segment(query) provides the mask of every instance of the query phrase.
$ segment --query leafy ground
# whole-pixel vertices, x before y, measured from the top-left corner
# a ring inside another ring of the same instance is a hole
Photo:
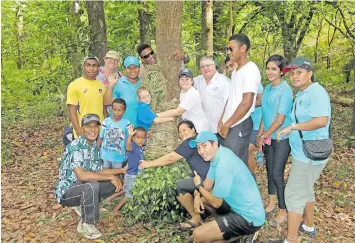
[[[62,149],[61,142],[62,128],[65,123],[63,118],[52,122],[38,122],[35,126],[17,125],[2,127],[2,213],[1,238],[2,242],[86,242],[86,240],[75,232],[78,218],[69,208],[63,208],[55,202],[53,195],[53,187],[56,182],[58,174],[58,166]],[[300,242],[353,242],[355,224],[354,203],[354,173],[355,149],[337,146],[328,164],[317,183],[316,187],[317,199],[315,221],[318,231],[317,239],[311,239],[301,235]],[[113,216],[109,213],[113,205],[104,205],[99,227],[105,236],[96,242],[189,242],[190,232],[181,232],[173,225],[164,224],[155,226],[141,223],[133,225],[123,216]],[[333,131],[337,144],[347,135],[350,125],[350,115],[352,111],[348,108],[334,107]],[[271,227],[266,224],[260,232],[258,241],[263,242],[268,239],[277,239],[286,233],[285,225],[276,229]],[[266,169],[260,168],[257,175],[257,180],[262,192],[263,200],[267,198],[266,184]],[[286,170],[287,175],[291,165],[289,163]]]

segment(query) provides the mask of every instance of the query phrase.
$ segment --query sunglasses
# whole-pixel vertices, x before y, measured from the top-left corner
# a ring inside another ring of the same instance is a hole
[[[151,52],[141,57],[144,58],[146,59],[155,54],[154,51],[151,51]]]

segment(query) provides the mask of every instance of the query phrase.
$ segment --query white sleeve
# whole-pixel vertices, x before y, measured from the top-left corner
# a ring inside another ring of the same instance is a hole
[[[250,65],[249,66],[245,71],[243,75],[243,93],[244,93],[253,92],[251,93],[257,94],[258,92],[258,88],[261,81],[261,77],[260,72],[257,66],[254,63]]]
[[[230,91],[231,81],[227,76],[226,79],[223,96],[224,100],[224,104],[226,103],[229,97]]]
[[[200,94],[196,91],[197,92],[192,92],[192,90],[191,90],[187,92],[182,101],[181,99],[180,102],[179,106],[184,109],[188,111],[191,111],[195,105],[196,103],[195,99],[200,98],[199,95]]]

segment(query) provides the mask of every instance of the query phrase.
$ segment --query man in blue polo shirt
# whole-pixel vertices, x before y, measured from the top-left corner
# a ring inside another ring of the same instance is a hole
[[[137,89],[141,86],[141,79],[139,76],[140,66],[138,58],[134,56],[129,56],[125,58],[123,65],[126,71],[126,75],[120,78],[118,81],[114,79],[110,80],[104,97],[104,101],[105,105],[110,105],[113,99],[118,98],[122,98],[126,103],[127,107],[125,113],[122,117],[128,119],[136,128],[137,122],[137,115],[138,101],[136,93],[137,93]]]
[[[206,161],[211,161],[210,168],[206,179],[214,183],[212,191],[207,190],[204,186],[200,177],[195,172],[194,182],[196,187],[194,203],[196,212],[201,212],[200,208],[204,208],[204,204],[211,206],[216,210],[217,215],[214,220],[200,226],[193,232],[194,242],[213,242],[223,240],[228,240],[242,236],[246,236],[246,242],[253,242],[256,237],[256,233],[264,223],[265,219],[265,213],[262,202],[260,193],[256,183],[245,163],[239,158],[229,149],[218,145],[218,140],[215,134],[209,131],[204,131],[199,134],[195,140],[190,141],[189,146],[193,148],[197,147],[199,155]]]

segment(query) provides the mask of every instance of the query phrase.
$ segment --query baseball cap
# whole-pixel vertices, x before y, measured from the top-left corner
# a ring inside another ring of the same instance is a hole
[[[180,71],[179,76],[179,77],[184,75],[189,77],[192,78],[193,78],[193,73],[188,69],[184,69]]]
[[[99,63],[100,63],[98,58],[94,55],[92,54],[90,54],[84,58],[83,61],[83,66],[85,64],[86,60],[93,59],[97,61]]]
[[[99,116],[96,114],[86,114],[82,119],[81,126],[87,125],[88,124],[94,121],[95,121],[99,124],[97,125],[101,125]]]
[[[134,56],[127,56],[124,61],[124,67],[126,68],[131,65],[134,65],[138,67],[140,66],[138,58]]]
[[[118,52],[111,50],[107,52],[105,56],[105,58],[113,58],[119,60],[120,60],[120,56],[119,56]]]
[[[303,57],[297,57],[293,59],[290,64],[282,69],[282,72],[285,73],[289,72],[292,68],[293,69],[301,67],[310,67],[308,68],[313,69],[311,60],[309,58]]]
[[[195,140],[191,140],[189,143],[190,148],[196,148],[198,142],[199,143],[203,143],[209,141],[218,141],[217,136],[213,133],[210,131],[204,131],[200,133],[199,133],[196,138]]]

